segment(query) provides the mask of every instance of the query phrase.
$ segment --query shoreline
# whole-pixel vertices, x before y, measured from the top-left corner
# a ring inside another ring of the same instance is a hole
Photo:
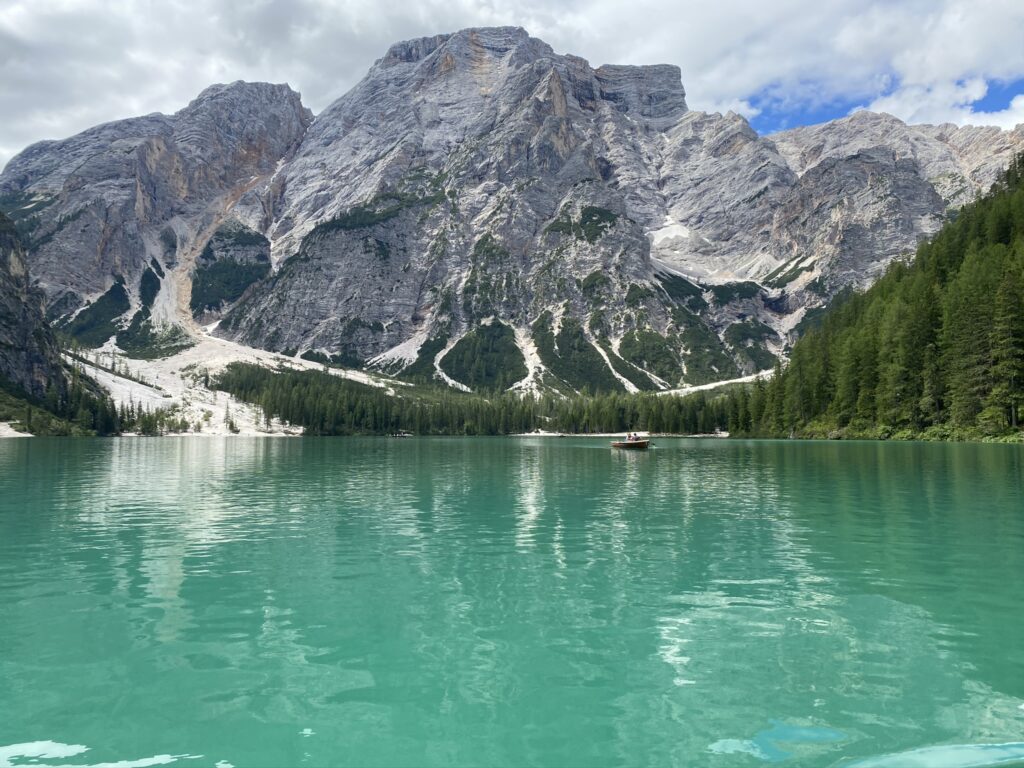
[[[223,432],[181,432],[156,435],[145,435],[135,432],[101,436],[91,435],[45,435],[41,437],[64,438],[90,438],[111,439],[132,438],[151,439],[174,438],[198,438],[203,439],[228,438],[368,438],[406,439],[411,438],[507,438],[511,439],[532,438],[569,438],[624,439],[625,435],[621,432],[605,433],[540,432],[491,435],[436,434],[420,435],[353,434],[349,435],[306,435],[299,431],[264,431],[254,432],[241,431],[237,433]],[[638,431],[633,434],[645,439],[667,438],[706,439],[726,439],[730,436],[726,433],[715,434],[653,433]],[[32,438],[37,436],[32,434],[19,432],[10,427],[8,422],[0,422],[0,439],[9,438]]]
[[[34,437],[34,435],[17,431],[11,426],[11,422],[0,422],[0,439],[7,438],[27,438]]]

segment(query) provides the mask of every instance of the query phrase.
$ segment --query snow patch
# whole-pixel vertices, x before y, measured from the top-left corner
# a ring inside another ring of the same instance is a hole
[[[747,383],[762,379],[768,379],[772,374],[773,370],[765,370],[744,377],[733,379],[720,381],[707,384],[690,386],[657,392],[658,395],[669,395],[684,396],[695,392],[712,390],[721,387],[732,384]]]
[[[666,216],[662,227],[647,233],[652,245],[659,248],[663,246],[671,249],[678,244],[678,240],[689,240],[691,237],[691,232],[689,228],[672,220],[670,216]]]

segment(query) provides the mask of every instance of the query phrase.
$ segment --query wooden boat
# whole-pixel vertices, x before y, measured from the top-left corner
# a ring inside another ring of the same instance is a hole
[[[638,440],[616,441],[611,442],[611,447],[629,450],[647,450],[650,443],[650,439],[636,439]]]

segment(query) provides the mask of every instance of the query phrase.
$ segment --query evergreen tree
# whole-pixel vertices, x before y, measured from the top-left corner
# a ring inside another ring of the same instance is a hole
[[[1020,407],[1024,399],[1024,290],[1022,286],[1023,273],[1013,265],[1008,265],[1003,274],[995,299],[994,314],[990,337],[990,356],[992,387],[986,399],[985,413],[988,421],[997,427],[1007,425],[1016,430],[1020,423]]]

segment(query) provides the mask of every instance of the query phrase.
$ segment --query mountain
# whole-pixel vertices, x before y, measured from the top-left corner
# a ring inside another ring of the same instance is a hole
[[[760,381],[750,396],[745,390],[732,395],[730,432],[761,436],[834,437],[972,439],[998,437],[1020,440],[1024,402],[1024,156],[1021,152],[989,193],[968,205],[929,242],[921,246],[911,264],[895,263],[870,289],[840,302],[826,314],[820,328],[809,332],[794,344],[789,365],[766,384]]]
[[[30,241],[29,257],[53,318],[97,344],[118,331],[118,344],[136,354],[161,354],[185,344],[209,322],[220,336],[255,346],[347,366],[364,366],[412,378],[439,378],[458,388],[661,389],[725,379],[770,367],[805,314],[850,286],[865,287],[942,225],[951,212],[986,189],[1024,143],[1024,130],[906,125],[892,116],[859,112],[843,120],[762,137],[741,117],[690,111],[678,68],[670,66],[600,66],[562,54],[518,28],[466,30],[397,44],[375,63],[363,80],[314,119],[288,87],[240,83],[210,88],[180,113],[111,123],[62,142],[37,143],[12,160],[0,177],[0,209],[10,212]]]
[[[43,317],[43,294],[31,287],[23,251],[13,224],[6,216],[0,213],[0,387],[11,388],[17,393],[41,399],[51,390],[61,396],[67,386],[62,371],[59,349],[52,333]]]
[[[193,269],[206,244],[216,234],[240,195],[273,175],[282,160],[295,150],[312,117],[296,93],[284,85],[234,83],[209,87],[187,107],[172,116],[156,114],[102,125],[66,140],[36,143],[11,160],[0,177],[0,207],[14,220],[28,247],[31,273],[46,294],[50,318],[67,318],[91,301],[94,308],[103,299],[102,318],[93,310],[87,324],[107,325],[120,317],[123,325],[138,312],[150,311],[158,323],[174,323],[187,318]]]

